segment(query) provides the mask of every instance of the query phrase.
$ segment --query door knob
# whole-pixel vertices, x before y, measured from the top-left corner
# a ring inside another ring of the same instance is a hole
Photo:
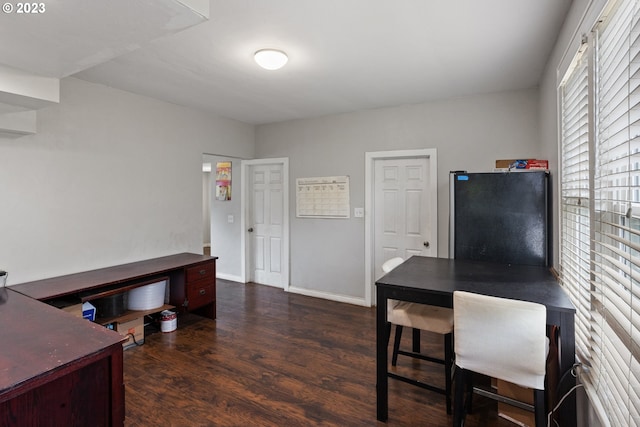
[[[254,231],[252,227],[250,227],[247,231],[251,233],[252,232]]]
[[[423,241],[423,246],[427,248],[431,245],[428,243],[430,242],[426,241],[424,243]]]

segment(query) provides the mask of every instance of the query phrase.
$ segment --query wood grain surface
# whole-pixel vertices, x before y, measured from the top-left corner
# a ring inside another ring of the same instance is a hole
[[[375,309],[334,302],[285,292],[276,288],[252,284],[241,284],[218,279],[218,319],[212,320],[191,314],[179,315],[177,331],[170,333],[153,332],[150,327],[144,345],[126,350],[124,363],[126,398],[126,426],[424,426],[443,427],[452,425],[452,418],[446,415],[444,396],[390,379],[389,396],[389,419],[386,424],[376,421],[375,376]],[[467,427],[491,426],[508,427],[514,425],[497,417],[495,402],[475,396],[474,411],[467,419]],[[442,367],[400,356],[397,369],[437,384],[444,383]],[[422,333],[423,351],[442,353],[441,336]],[[411,333],[406,333],[402,345],[410,347]]]

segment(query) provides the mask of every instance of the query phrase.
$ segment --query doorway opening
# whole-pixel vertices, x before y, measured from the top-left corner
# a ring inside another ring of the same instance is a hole
[[[203,160],[202,168],[203,176],[202,186],[203,190],[202,197],[202,202],[203,208],[202,212],[203,216],[203,255],[211,255],[211,177],[212,163]]]
[[[241,282],[241,241],[242,237],[241,222],[241,181],[240,176],[242,159],[233,156],[205,153],[202,158],[203,170],[203,254],[217,256],[216,269],[216,277],[236,282]],[[221,197],[220,186],[224,177],[225,197]],[[227,176],[222,177],[219,172],[226,170]]]

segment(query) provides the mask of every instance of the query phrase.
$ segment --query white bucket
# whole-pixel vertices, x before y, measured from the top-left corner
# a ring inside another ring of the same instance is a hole
[[[177,314],[174,312],[169,310],[165,310],[161,312],[161,332],[172,332],[176,330],[177,326]]]
[[[161,307],[164,303],[166,285],[167,281],[163,279],[163,281],[158,282],[132,289],[128,293],[128,301],[127,305],[129,310],[148,310]]]

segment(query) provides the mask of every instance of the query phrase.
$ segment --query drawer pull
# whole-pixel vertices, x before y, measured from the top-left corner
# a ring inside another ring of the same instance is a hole
[[[199,273],[200,275],[204,275],[206,274],[206,270],[204,269],[200,270]]]
[[[200,295],[204,295],[206,294],[206,290],[203,288],[199,290]]]

